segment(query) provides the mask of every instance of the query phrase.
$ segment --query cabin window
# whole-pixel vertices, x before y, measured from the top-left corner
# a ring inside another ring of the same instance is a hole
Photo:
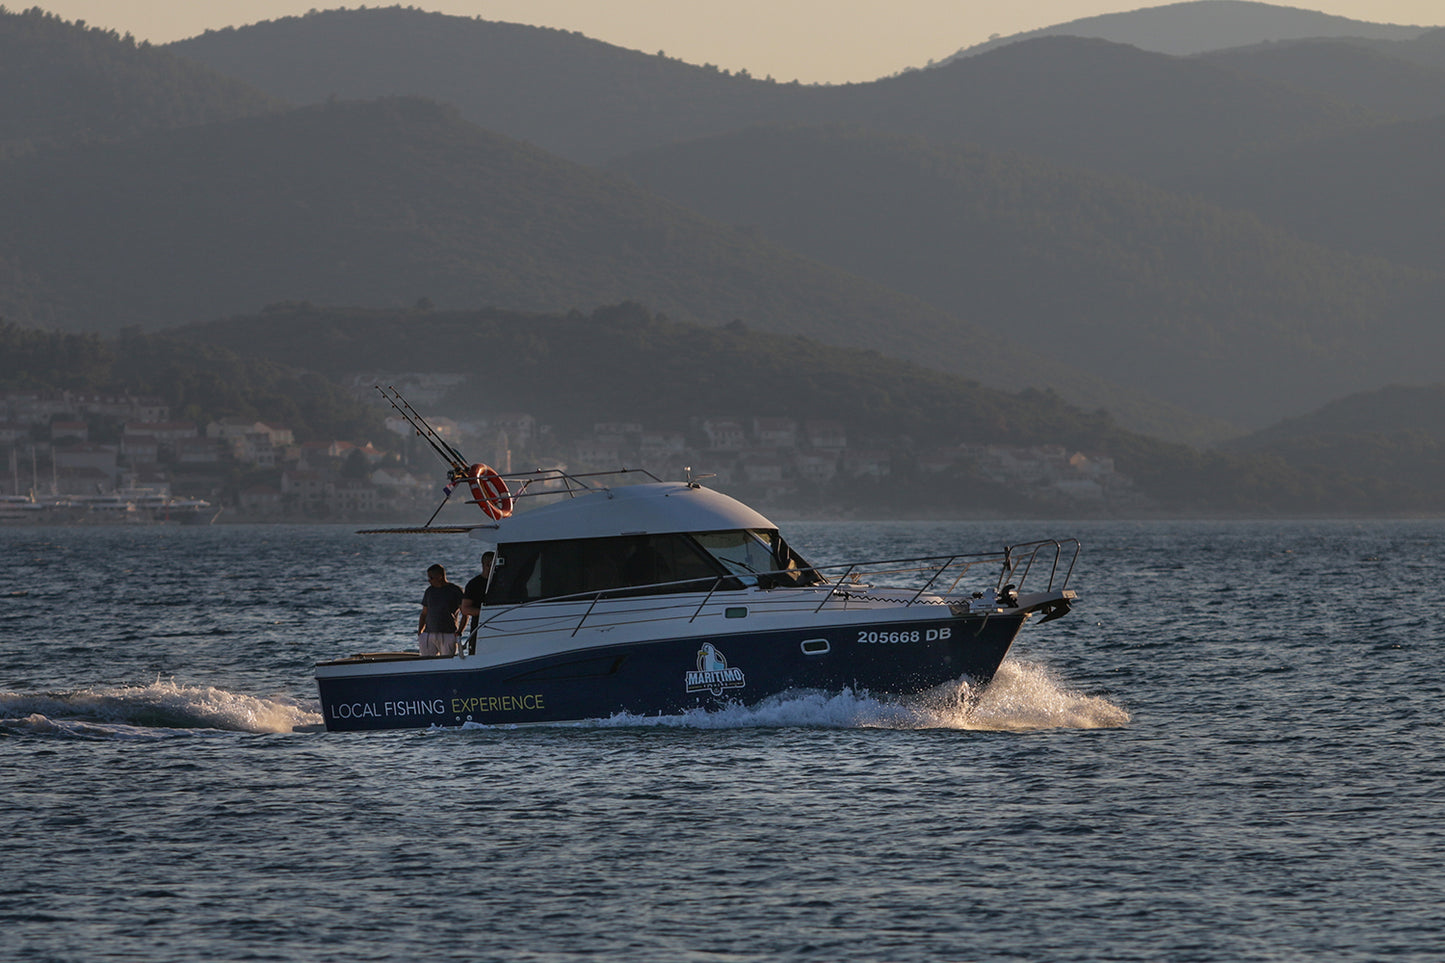
[[[666,534],[524,543],[500,546],[499,555],[505,561],[495,569],[486,597],[487,604],[514,604],[536,600],[588,595],[601,591],[632,594],[629,590],[649,585],[648,593],[710,591],[713,587],[739,589],[742,585],[723,577],[728,573],[698,547],[688,534]]]
[[[743,530],[708,533],[641,535],[500,545],[498,566],[494,569],[485,600],[488,606],[607,593],[608,597],[679,592],[736,591],[754,585],[765,588],[816,584],[823,581],[800,556],[793,552],[775,531]]]

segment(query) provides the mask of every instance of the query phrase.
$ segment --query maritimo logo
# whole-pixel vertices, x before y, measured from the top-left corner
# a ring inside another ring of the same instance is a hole
[[[730,668],[725,657],[710,643],[703,643],[697,654],[697,670],[687,672],[685,676],[686,690],[690,693],[706,691],[718,696],[726,689],[739,689],[745,686],[744,672],[739,668]]]

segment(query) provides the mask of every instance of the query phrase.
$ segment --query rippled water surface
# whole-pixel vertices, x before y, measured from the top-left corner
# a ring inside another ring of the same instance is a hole
[[[712,715],[531,728],[340,734],[291,731],[318,722],[310,664],[350,651],[410,646],[426,564],[441,560],[459,582],[472,574],[473,554],[464,539],[359,536],[333,527],[0,529],[0,745],[5,849],[0,884],[0,958],[28,961],[155,960],[1039,960],[1441,960],[1445,939],[1445,747],[1440,724],[1445,654],[1445,522],[1323,523],[823,524],[786,525],[791,540],[816,562],[948,552],[1071,533],[1085,542],[1072,582],[1082,601],[1067,619],[1026,628],[1000,676],[969,713],[946,694],[895,705],[855,694],[814,695]]]

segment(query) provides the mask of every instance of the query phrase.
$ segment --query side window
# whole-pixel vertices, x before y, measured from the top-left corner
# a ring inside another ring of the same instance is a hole
[[[700,551],[691,539],[682,535],[670,535],[653,539],[670,581],[714,580],[723,573],[715,561]]]
[[[536,597],[540,592],[539,546],[534,544],[500,546],[494,565],[494,571],[484,600],[486,605],[507,604],[517,604]]]
[[[503,545],[498,548],[498,561],[486,599],[487,604],[509,604],[582,595],[602,591],[629,589],[669,582],[651,591],[662,592],[706,591],[716,587],[718,578],[727,573],[708,555],[700,550],[687,535],[649,535]],[[729,584],[721,587],[737,589],[739,585]]]
[[[811,585],[823,583],[827,581],[821,574],[813,570],[809,562],[795,551],[778,534],[775,538],[774,554],[778,568],[787,575],[788,579],[795,585]]]
[[[688,536],[668,534],[653,536],[638,536],[623,538],[621,548],[623,585],[630,587],[656,585],[658,592],[682,592],[712,589],[723,573],[712,559],[700,551]]]

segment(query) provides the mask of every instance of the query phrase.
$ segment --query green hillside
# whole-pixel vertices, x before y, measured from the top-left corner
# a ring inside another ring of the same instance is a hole
[[[856,444],[922,452],[962,444],[1023,448],[1052,444],[1111,458],[1146,500],[1140,510],[1169,513],[1381,514],[1445,509],[1438,486],[1423,485],[1421,471],[1439,462],[1442,390],[1385,404],[1342,426],[1336,451],[1355,446],[1357,461],[1329,464],[1307,445],[1290,446],[1274,441],[1221,453],[1202,452],[1121,431],[1103,412],[1084,412],[1043,391],[1003,392],[865,351],[832,348],[804,339],[753,331],[738,323],[715,329],[669,322],[636,305],[620,305],[583,314],[531,315],[508,312],[379,311],[296,306],[151,335],[131,330],[114,337],[46,332],[0,323],[0,389],[126,392],[158,396],[181,418],[199,421],[235,416],[287,425],[302,439],[381,437],[380,407],[359,405],[333,379],[366,371],[422,370],[470,375],[443,408],[467,416],[526,410],[565,433],[584,433],[598,420],[637,420],[656,428],[686,429],[698,412],[837,420]],[[1032,511],[1039,507],[964,472],[944,476],[898,475],[885,488],[863,492],[870,512],[887,514],[1009,508]],[[1369,432],[1375,419],[1416,406],[1419,425],[1437,425],[1432,434],[1406,421],[1397,437]],[[1360,469],[1359,453],[1380,458],[1367,472]],[[847,501],[861,494],[846,487],[833,494]],[[586,403],[579,404],[575,385],[586,385]]]
[[[173,45],[171,49],[296,103],[315,102],[332,95],[355,98],[414,93],[453,104],[474,123],[584,162],[762,123],[838,123],[1039,154],[1062,163],[1155,175],[1246,151],[1362,124],[1370,117],[1314,94],[1199,62],[1155,54],[1107,41],[1045,36],[940,66],[868,83],[827,87],[768,82],[607,45],[572,33],[392,8],[318,13],[207,34]]]
[[[1434,69],[1445,69],[1445,27],[1437,27],[1423,33],[1416,37],[1393,42],[1377,40],[1367,42],[1391,55]]]
[[[1255,424],[1263,413],[1308,407],[1391,377],[1433,377],[1445,343],[1433,322],[1441,279],[1309,245],[1252,217],[1123,179],[1063,169],[1029,158],[939,147],[926,142],[846,128],[758,128],[635,155],[610,165],[650,189],[710,216],[755,228],[781,245],[991,326],[994,336],[1065,351],[1073,364],[1108,380],[1133,384],[1190,409]],[[1402,358],[1393,343],[1409,336],[1420,350]],[[1425,339],[1409,334],[1418,328],[1433,332]]]
[[[316,103],[335,96],[354,100],[413,94],[456,105],[468,121],[572,159],[589,162],[650,145],[771,119],[798,101],[802,88],[722,72],[719,68],[687,64],[664,55],[629,50],[566,31],[425,12],[414,8],[378,7],[370,9],[332,10],[206,33],[171,45],[172,51],[296,103]]]
[[[40,331],[0,321],[0,391],[71,391],[85,393],[127,393],[161,398],[178,418],[201,422],[228,417],[261,420],[290,427],[300,440],[382,436],[384,429],[376,410],[357,403],[332,382],[315,378],[290,366],[163,334],[146,334],[132,330],[108,339],[99,335]]]
[[[263,313],[172,329],[171,335],[254,357],[306,367],[334,380],[368,371],[424,371],[468,374],[472,381],[451,402],[471,412],[520,407],[568,431],[581,431],[599,420],[640,420],[665,428],[683,428],[700,412],[726,411],[742,418],[786,413],[799,417],[837,417],[867,435],[976,440],[1006,436],[1026,445],[1071,437],[1073,444],[1092,444],[1115,430],[1106,416],[1084,413],[1049,393],[1032,391],[1017,395],[869,351],[828,346],[807,338],[762,331],[740,322],[706,327],[669,320],[634,302],[584,313],[536,314],[505,311],[373,310],[280,304]],[[578,405],[575,386],[585,386],[586,404]]]
[[[724,321],[741,317],[762,327],[826,334],[836,340],[923,353],[922,340],[955,348],[973,332],[947,315],[683,210],[620,179],[581,167],[466,124],[449,108],[411,98],[369,103],[337,103],[265,117],[165,132],[121,143],[58,151],[10,160],[0,187],[0,257],[49,298],[30,320],[103,330],[130,324],[175,324],[289,300],[409,305],[424,297],[443,307],[494,304],[529,310],[563,310],[604,300],[644,299],[674,317]],[[26,306],[11,295],[0,307],[15,320],[26,320]],[[907,345],[894,344],[900,330],[913,336]]]
[[[575,34],[396,9],[331,12],[209,34],[173,49],[224,60],[261,82],[305,86],[311,107],[237,118],[163,110],[101,137],[74,119],[26,129],[24,144],[0,159],[0,314],[23,323],[96,330],[176,324],[255,311],[270,303],[559,312],[633,300],[672,318],[715,326],[738,319],[755,330],[873,351],[994,386],[1048,386],[1066,399],[1175,440],[1222,436],[1221,419],[1255,426],[1390,379],[1439,380],[1441,267],[1427,259],[1439,143],[1430,124],[1392,128],[1359,107],[1233,69],[1102,42],[1049,36],[873,83],[826,88],[769,82],[597,43]],[[153,88],[185,59],[38,14],[3,18],[63,36],[35,65],[40,86],[18,77],[7,109],[17,118],[84,117],[94,101],[170,104]],[[678,200],[667,200],[627,179],[561,159],[508,133],[578,156],[605,157],[630,144],[684,144],[628,169]],[[750,123],[803,119],[851,124],[851,132],[760,134]],[[359,103],[328,95],[417,90],[458,103],[457,108],[406,95]],[[210,91],[216,73],[189,66],[166,90]],[[1234,211],[1142,186],[1146,178],[1213,195]],[[91,45],[138,67],[97,72]],[[1418,270],[1337,253],[1340,248],[1409,260]],[[1367,145],[1390,137],[1391,157],[1374,164]],[[1081,172],[1085,167],[1134,172],[1141,180]],[[1398,251],[1379,247],[1393,222]],[[68,79],[98,76],[100,91]],[[1408,43],[1428,54],[1430,33]]]
[[[470,375],[445,403],[447,410],[469,418],[504,411],[526,411],[566,432],[583,432],[599,421],[634,420],[655,428],[685,429],[693,417],[724,412],[733,417],[774,416],[843,421],[851,438],[886,448],[923,450],[963,443],[1010,446],[1061,445],[1107,455],[1165,512],[1307,512],[1355,510],[1357,490],[1327,474],[1302,474],[1268,454],[1208,453],[1134,434],[1118,427],[1106,413],[1083,411],[1044,391],[1005,392],[867,351],[830,347],[804,338],[781,336],[736,324],[713,328],[670,322],[634,303],[558,316],[504,312],[384,311],[293,306],[176,330],[175,336],[256,356],[304,365],[329,378],[417,370]],[[888,504],[897,511],[912,498],[948,498],[937,480],[914,489],[901,480],[890,489]]]
[[[1392,385],[1372,391],[1353,394],[1333,401],[1308,414],[1285,420],[1235,441],[1231,446],[1243,449],[1255,449],[1286,443],[1293,437],[1348,437],[1387,431],[1397,431],[1417,434],[1445,444],[1445,384],[1438,383],[1429,385]]]
[[[1179,179],[1177,185],[1236,208],[1244,208],[1305,238],[1342,250],[1391,259],[1399,263],[1445,272],[1445,233],[1440,230],[1445,180],[1445,106],[1428,120],[1404,121],[1323,139],[1307,146],[1281,150]]]
[[[223,76],[188,59],[110,31],[71,24],[36,7],[17,14],[0,10],[0,127],[0,157],[58,143],[126,137],[149,130],[224,120],[279,109],[280,102],[237,80]]]
[[[954,56],[967,56],[1039,36],[1062,35],[1103,39],[1161,53],[1187,55],[1266,42],[1329,37],[1370,38],[1386,43],[1409,42],[1425,31],[1423,27],[1365,21],[1290,6],[1244,0],[1188,0],[1086,17],[1018,34],[1000,37],[960,51]]]
[[[578,166],[464,123],[450,108],[406,98],[363,104],[337,102],[278,115],[160,133],[120,143],[48,152],[10,160],[0,181],[0,265],[8,265],[17,286],[0,290],[0,313],[18,321],[94,330],[182,323],[287,302],[411,305],[423,299],[444,308],[496,305],[520,310],[563,311],[607,300],[640,300],[677,319],[719,322],[741,319],[759,329],[795,333],[923,361],[994,384],[1053,384],[1100,405],[1129,396],[1029,346],[992,341],[983,329],[907,296],[791,253],[751,234],[711,222],[613,176]]]
[[[1267,453],[1304,475],[1330,475],[1347,479],[1360,492],[1380,492],[1381,503],[1395,510],[1439,511],[1441,507],[1441,478],[1445,476],[1445,384],[1411,386],[1396,385],[1339,399],[1309,414],[1287,420],[1229,444],[1230,451],[1252,454]]]
[[[853,123],[876,130],[922,136],[935,141],[1032,154],[1058,164],[1157,179],[1282,144],[1291,144],[1373,123],[1375,116],[1319,95],[1214,66],[1202,61],[1146,52],[1130,46],[1071,37],[1043,37],[1014,44],[923,71],[914,71],[868,84],[824,89],[825,107],[802,119]]]
[[[1333,40],[1302,40],[1289,43],[1271,43],[1205,54],[1200,58],[1218,66],[1318,93],[1377,114],[1398,119],[1425,119],[1439,115],[1445,108],[1445,67],[1427,66],[1398,55],[1393,48],[1367,45],[1351,39]]]

